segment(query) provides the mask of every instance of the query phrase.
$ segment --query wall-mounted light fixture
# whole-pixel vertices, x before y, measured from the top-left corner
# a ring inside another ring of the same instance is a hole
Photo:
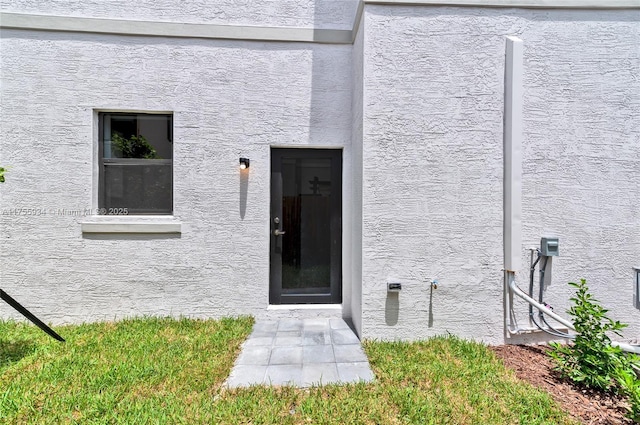
[[[239,160],[240,168],[241,170],[248,169],[250,165],[250,159],[248,158],[242,158],[242,156]]]

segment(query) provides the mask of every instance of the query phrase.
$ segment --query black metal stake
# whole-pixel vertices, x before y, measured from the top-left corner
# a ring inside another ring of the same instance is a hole
[[[47,325],[40,320],[14,299],[1,289],[0,290],[0,298],[6,302],[15,309],[46,333],[58,341],[65,342],[63,338]]]

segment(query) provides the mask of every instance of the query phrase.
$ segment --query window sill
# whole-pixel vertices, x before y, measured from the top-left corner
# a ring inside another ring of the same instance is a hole
[[[146,233],[159,234],[180,234],[182,223],[173,216],[91,216],[81,223],[81,227],[82,233],[107,233],[130,234],[142,234]]]

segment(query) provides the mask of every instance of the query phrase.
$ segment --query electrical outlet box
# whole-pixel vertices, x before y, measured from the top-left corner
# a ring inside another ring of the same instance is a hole
[[[543,237],[541,240],[540,252],[542,256],[559,256],[559,242],[558,238],[554,237]]]

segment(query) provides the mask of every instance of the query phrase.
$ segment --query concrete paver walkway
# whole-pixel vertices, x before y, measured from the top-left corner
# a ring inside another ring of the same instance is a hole
[[[368,360],[357,337],[342,319],[283,319],[276,321],[256,321],[252,333],[246,341],[226,383],[231,388],[260,384],[271,385],[292,385],[300,387],[333,383],[349,383],[363,381],[368,382],[374,379]]]

